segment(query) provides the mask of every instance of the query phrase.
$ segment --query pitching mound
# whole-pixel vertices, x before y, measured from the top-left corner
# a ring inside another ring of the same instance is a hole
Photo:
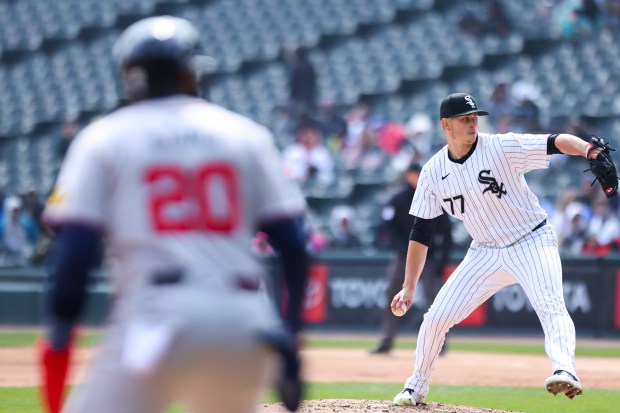
[[[324,400],[314,400],[304,401],[297,413],[340,413],[342,412],[351,413],[415,413],[420,412],[433,413],[513,413],[508,411],[474,407],[449,405],[438,403],[430,403],[425,405],[402,407],[392,405],[391,401],[367,400],[328,399]],[[257,413],[289,413],[280,402],[275,404],[264,404],[259,406]]]

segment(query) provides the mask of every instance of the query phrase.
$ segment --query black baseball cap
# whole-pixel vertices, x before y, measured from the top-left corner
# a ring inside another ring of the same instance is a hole
[[[440,118],[446,118],[466,115],[475,113],[480,116],[485,116],[489,114],[488,112],[479,109],[475,99],[471,95],[464,93],[453,93],[443,99],[440,108]]]

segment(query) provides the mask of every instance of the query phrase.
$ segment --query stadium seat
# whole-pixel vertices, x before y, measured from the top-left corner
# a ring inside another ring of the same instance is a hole
[[[374,108],[393,120],[404,122],[415,112],[427,112],[435,119],[438,101],[455,88],[480,95],[481,102],[489,98],[494,80],[501,75],[512,81],[524,76],[542,90],[541,102],[550,117],[585,115],[612,119],[620,114],[619,85],[620,61],[619,34],[606,31],[577,47],[560,39],[537,15],[537,0],[500,0],[515,29],[506,36],[463,36],[456,23],[464,6],[458,2],[436,2],[432,0],[351,0],[342,8],[342,0],[264,0],[257,9],[253,0],[200,1],[178,0],[61,0],[55,1],[21,0],[0,2],[0,134],[6,136],[1,145],[22,136],[39,139],[40,128],[47,124],[107,111],[118,105],[120,87],[110,54],[113,43],[127,21],[163,10],[189,19],[201,28],[206,51],[216,57],[215,76],[211,84],[210,98],[215,102],[248,115],[261,123],[268,124],[275,104],[287,99],[287,71],[281,60],[282,48],[293,42],[311,47],[311,57],[319,74],[319,96],[331,96],[347,106],[357,103],[362,95],[372,95]],[[557,47],[541,50],[533,59],[523,53],[524,42],[538,40],[555,43]],[[3,158],[6,181],[12,184],[30,179],[27,167],[16,179],[17,168]],[[54,169],[34,144],[39,165],[31,170],[39,177]],[[345,191],[325,187],[323,196],[342,196]],[[3,151],[5,159],[11,151]]]

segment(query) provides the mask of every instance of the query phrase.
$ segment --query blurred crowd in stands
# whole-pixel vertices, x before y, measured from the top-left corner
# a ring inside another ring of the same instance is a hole
[[[34,190],[30,190],[23,194],[17,194],[6,195],[0,192],[0,266],[14,266],[37,265],[42,264],[49,244],[49,233],[41,220],[41,214],[43,210],[43,203],[38,193]]]
[[[538,13],[538,24],[550,26],[560,35],[576,43],[595,36],[605,29],[616,31],[620,28],[620,1],[616,0],[545,0],[540,2]]]
[[[283,48],[282,59],[288,70],[288,97],[274,108],[269,126],[282,153],[286,169],[307,194],[317,188],[328,189],[339,185],[347,177],[354,185],[361,176],[374,178],[380,195],[371,199],[376,208],[361,214],[361,206],[351,199],[334,199],[319,225],[313,219],[308,222],[308,248],[316,252],[328,249],[370,250],[387,246],[380,227],[380,204],[401,186],[403,173],[413,161],[422,164],[446,143],[436,113],[416,112],[405,122],[396,121],[373,109],[371,103],[361,102],[348,107],[332,98],[318,95],[320,68],[313,67],[307,48],[292,46]],[[547,175],[559,174],[571,163],[587,169],[586,160],[554,154],[550,168],[530,180],[531,187],[537,193],[558,233],[561,253],[576,256],[603,256],[620,252],[620,208],[618,197],[606,201],[597,184],[591,187],[592,177],[586,173],[573,189],[559,195],[545,193],[539,182]],[[550,119],[540,102],[541,93],[536,86],[523,79],[510,80],[501,78],[495,79],[490,98],[480,97],[482,106],[490,108],[490,116],[480,119],[480,132],[558,133],[566,131],[586,139],[597,132],[583,118],[563,119]],[[42,263],[52,235],[40,220],[46,193],[30,190],[21,194],[0,193],[0,266],[37,265]],[[552,28],[562,36],[576,43],[601,31],[620,29],[620,0],[545,0],[537,3],[538,11],[536,24]],[[466,0],[458,25],[463,33],[471,35],[493,34],[504,35],[515,30],[498,0]],[[59,164],[81,125],[72,119],[58,126],[57,157]],[[455,222],[453,228],[456,251],[464,252],[469,244],[469,237],[460,223]],[[266,254],[272,253],[265,235],[258,233],[254,243],[255,252]]]
[[[603,30],[617,31],[620,27],[620,0],[542,0],[537,2],[537,17],[533,24],[541,27],[548,28],[554,33],[577,44],[581,41],[595,36]],[[500,0],[468,0],[463,3],[465,9],[459,20],[459,27],[463,33],[474,35],[496,34],[501,36],[509,34],[513,28]]]
[[[296,101],[293,95],[290,100],[274,107],[271,128],[289,174],[306,191],[316,186],[328,188],[346,176],[377,176],[383,184],[378,187],[383,196],[375,198],[377,203],[395,192],[402,183],[402,174],[412,162],[423,163],[445,144],[445,137],[439,128],[435,114],[415,113],[404,123],[386,119],[363,101],[348,108],[331,99]],[[609,201],[603,196],[598,185],[590,186],[592,177],[584,173],[582,184],[556,198],[538,194],[557,231],[562,253],[577,256],[603,256],[620,251],[620,207],[617,197]],[[31,190],[22,194],[2,194],[0,204],[0,266],[41,265],[52,235],[41,221],[44,194]],[[585,138],[591,134],[586,123],[578,117],[560,125],[547,122],[537,103],[539,93],[535,86],[522,80],[510,83],[498,78],[487,106],[492,108],[490,116],[480,119],[480,131],[547,133],[566,131]],[[329,249],[367,250],[384,249],[390,243],[384,239],[379,216],[381,205],[376,205],[375,216],[361,218],[358,212],[359,206],[335,198],[323,225],[308,222],[308,248],[316,253]],[[77,123],[69,121],[59,127],[57,147],[59,163],[79,128]],[[456,252],[464,252],[471,241],[460,223],[455,221],[453,227]],[[569,162],[580,162],[579,158],[554,155],[546,174],[556,174]],[[264,234],[257,234],[254,245],[256,252],[263,254],[273,253]],[[372,226],[360,221],[371,218]],[[535,180],[531,185],[534,190],[539,189]],[[583,169],[587,169],[587,163],[583,160]]]
[[[43,265],[53,236],[53,230],[42,221],[45,199],[53,188],[49,188],[44,192],[32,188],[22,193],[6,193],[0,189],[0,266],[8,267],[34,265]],[[74,120],[67,120],[60,125],[54,155],[59,165],[62,161],[72,141],[80,129],[80,124]]]

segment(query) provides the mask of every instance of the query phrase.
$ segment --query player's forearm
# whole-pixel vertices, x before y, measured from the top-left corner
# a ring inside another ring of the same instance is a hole
[[[418,281],[423,268],[425,264],[428,247],[416,241],[409,241],[406,263],[405,274],[405,279],[403,285],[403,289],[411,289],[416,287]]]
[[[575,156],[581,156],[585,157],[585,150],[589,143],[576,136],[570,134],[562,133],[557,136],[555,140],[555,145],[562,153]]]

